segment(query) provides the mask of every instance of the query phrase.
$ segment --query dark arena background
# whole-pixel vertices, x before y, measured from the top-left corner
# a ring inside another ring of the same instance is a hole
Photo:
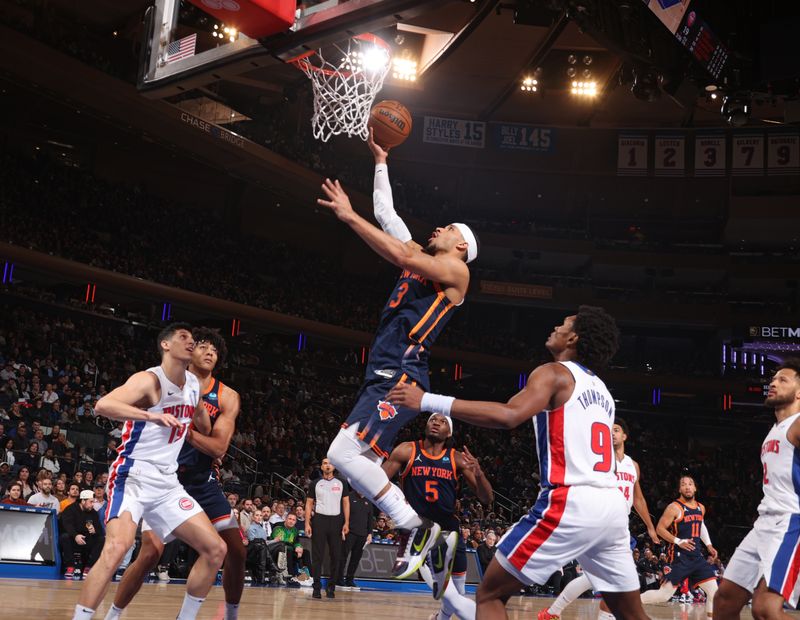
[[[228,594],[231,555],[217,575],[197,618],[448,618],[420,576],[398,581],[390,574],[404,534],[383,507],[366,506],[355,533],[357,492],[351,491],[351,530],[329,543],[357,555],[351,565],[315,564],[306,530],[328,449],[376,370],[369,359],[389,313],[411,289],[405,279],[388,299],[402,268],[378,253],[318,200],[324,179],[338,179],[357,213],[373,225],[373,155],[365,141],[368,109],[380,100],[400,101],[414,120],[407,141],[388,152],[389,181],[396,213],[423,247],[439,226],[463,221],[481,241],[463,304],[430,320],[449,319],[429,354],[419,333],[408,341],[431,360],[416,380],[433,393],[503,403],[525,389],[532,369],[553,360],[544,343],[581,305],[601,306],[617,320],[620,346],[607,368],[598,371],[628,427],[625,451],[639,463],[641,489],[654,525],[678,497],[681,475],[692,476],[717,558],[701,551],[718,580],[755,520],[767,474],[760,461],[762,441],[775,423],[775,407],[764,406],[776,368],[800,353],[800,11],[792,3],[707,0],[329,0],[322,2],[231,0],[1,0],[0,125],[0,590],[6,618],[71,618],[103,545],[119,462],[130,440],[128,423],[104,415],[103,398],[137,372],[159,364],[158,333],[175,321],[216,330],[228,347],[213,375],[240,394],[240,413],[213,469],[246,544],[245,588],[235,612]],[[499,539],[536,505],[549,445],[529,421],[509,430],[481,428],[457,419],[450,444],[475,456],[473,467],[494,489],[490,504],[462,476],[454,511],[467,552],[465,597],[474,601]],[[183,592],[199,553],[179,540],[165,547],[122,619],[189,617]],[[558,620],[548,605],[583,568],[567,560],[546,582],[517,588],[505,608],[514,619]],[[635,509],[629,519],[641,591],[657,590],[673,556],[672,535],[655,544]],[[652,618],[705,618],[706,593],[690,582],[643,611]],[[353,85],[326,108],[308,76],[368,81],[373,50],[382,52],[382,85]],[[144,540],[140,528],[93,617],[105,618]],[[361,114],[338,135],[320,135],[311,118],[338,115],[344,106]],[[589,589],[560,615],[595,619],[601,598]],[[392,445],[423,438],[430,413],[403,426]],[[299,521],[292,544],[273,534],[293,529],[286,521]],[[329,595],[315,599],[318,578]]]

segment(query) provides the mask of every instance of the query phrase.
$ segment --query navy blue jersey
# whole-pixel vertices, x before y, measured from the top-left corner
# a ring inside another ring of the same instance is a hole
[[[207,480],[212,476],[216,478],[216,469],[213,464],[213,458],[198,450],[187,442],[185,442],[178,456],[178,475],[182,483],[196,481]],[[209,385],[201,397],[203,403],[209,414],[212,429],[220,412],[220,397],[225,385],[213,376]]]
[[[446,530],[458,530],[459,522],[455,514],[455,506],[458,488],[458,476],[455,449],[451,448],[443,451],[437,456],[433,456],[424,450],[422,441],[414,442],[410,460],[401,474],[401,484],[404,495],[411,506],[420,516],[428,518],[439,524]]]
[[[701,549],[705,546],[700,539],[700,533],[703,522],[703,507],[699,502],[695,508],[690,507],[677,499],[675,503],[679,506],[681,513],[681,517],[675,520],[671,527],[670,532],[678,538],[690,540],[694,541],[695,549],[691,552],[673,545],[670,554],[674,558],[678,553],[680,556],[690,557],[694,556],[702,558]]]
[[[406,270],[401,274],[383,310],[378,328],[371,346],[366,375],[368,381],[379,378],[400,380],[403,375],[419,383],[423,388],[428,389],[428,370],[429,350],[449,319],[455,306],[447,297],[439,284]]]

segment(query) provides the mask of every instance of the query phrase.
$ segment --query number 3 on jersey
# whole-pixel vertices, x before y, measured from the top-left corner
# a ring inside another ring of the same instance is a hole
[[[594,471],[603,472],[607,472],[611,471],[612,461],[612,449],[611,432],[608,426],[600,422],[594,422],[591,427],[591,448],[594,453],[602,458],[594,466]]]

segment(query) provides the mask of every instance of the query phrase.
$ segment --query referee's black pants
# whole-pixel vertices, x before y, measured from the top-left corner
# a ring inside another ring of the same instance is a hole
[[[312,565],[313,587],[317,589],[321,588],[321,576],[326,547],[330,550],[330,573],[327,589],[333,590],[337,580],[342,546],[342,528],[344,524],[343,514],[334,516],[315,514],[312,518]]]

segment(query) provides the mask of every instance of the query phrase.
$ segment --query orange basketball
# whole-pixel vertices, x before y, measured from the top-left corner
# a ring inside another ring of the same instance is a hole
[[[379,145],[385,148],[395,147],[403,143],[409,136],[412,128],[412,118],[408,109],[398,101],[386,100],[378,103],[371,109],[368,126],[373,129],[374,140]]]

